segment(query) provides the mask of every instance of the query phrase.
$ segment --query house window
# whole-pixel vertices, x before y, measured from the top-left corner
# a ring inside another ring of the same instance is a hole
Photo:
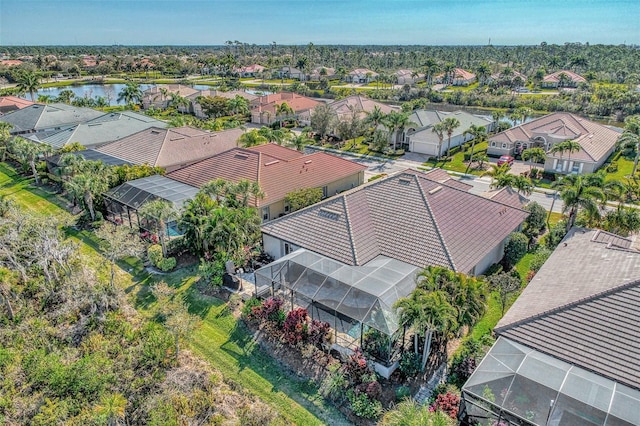
[[[502,143],[502,146],[500,146],[504,149],[506,149],[507,148],[507,144],[506,143]]]
[[[290,211],[290,207],[289,203],[285,203],[284,206],[284,211],[285,213],[289,213]]]
[[[286,255],[294,251],[292,245],[290,243],[286,243],[285,241],[284,246],[284,255]]]
[[[329,187],[325,186],[323,187],[322,188],[322,197],[325,198],[328,196],[328,188]]]
[[[573,162],[573,166],[571,172],[574,173],[579,173],[580,171],[580,163],[576,162]]]
[[[269,207],[267,206],[262,208],[262,217],[263,221],[268,221],[269,219]]]
[[[491,146],[494,147],[498,146],[497,145],[495,141],[493,141],[492,143],[491,141]]]

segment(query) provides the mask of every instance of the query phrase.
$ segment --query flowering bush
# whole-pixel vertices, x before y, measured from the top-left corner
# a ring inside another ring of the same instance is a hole
[[[450,417],[457,420],[458,411],[460,400],[459,396],[450,392],[446,392],[448,393],[438,395],[433,403],[430,407],[430,411],[441,411],[445,413]]]
[[[315,320],[311,320],[306,309],[302,308],[297,308],[288,313],[283,325],[283,339],[290,344],[295,345],[305,342],[317,344],[323,341],[328,333],[330,328],[328,323]]]
[[[347,375],[351,382],[357,384],[362,383],[363,376],[370,376],[372,372],[360,348],[356,348],[356,349],[348,358],[343,367],[346,375]]]

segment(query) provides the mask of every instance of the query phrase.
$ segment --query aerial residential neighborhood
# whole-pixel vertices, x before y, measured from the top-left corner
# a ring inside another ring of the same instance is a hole
[[[4,0],[0,6],[0,425],[223,425],[640,426],[640,178],[640,67],[636,21],[640,7],[633,2],[560,2],[551,9],[543,2],[369,2],[252,2],[129,2],[114,7],[111,2]]]

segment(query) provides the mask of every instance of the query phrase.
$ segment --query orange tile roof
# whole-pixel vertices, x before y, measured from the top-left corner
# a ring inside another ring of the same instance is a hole
[[[4,96],[0,98],[0,110],[6,112],[24,108],[34,104],[35,103],[19,97],[13,96]]]
[[[212,180],[219,178],[235,182],[245,179],[258,183],[265,194],[265,198],[256,203],[257,207],[268,205],[283,199],[290,192],[304,188],[313,188],[322,187],[339,180],[365,170],[365,166],[322,152],[306,155],[292,155],[290,159],[281,159],[268,154],[270,153],[283,157],[282,150],[288,148],[270,146],[265,148],[235,148],[166,174],[168,177],[187,184],[198,187]]]
[[[248,148],[249,150],[262,153],[270,156],[276,159],[285,160],[285,161],[297,158],[304,156],[302,152],[284,147],[274,143],[269,143]]]
[[[543,82],[556,82],[556,83],[560,81],[560,75],[565,74],[568,78],[577,83],[586,82],[585,78],[578,74],[568,70],[561,70],[548,75],[543,78]]]
[[[262,96],[251,102],[252,110],[262,112],[269,112],[275,116],[276,106],[286,102],[288,106],[292,108],[295,113],[298,113],[312,109],[322,103],[315,100],[298,94],[287,92],[281,92],[279,93]]]
[[[0,60],[0,65],[9,67],[21,65],[24,62],[20,60]]]

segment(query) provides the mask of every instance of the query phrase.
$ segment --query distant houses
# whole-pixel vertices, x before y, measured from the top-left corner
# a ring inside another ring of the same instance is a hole
[[[362,84],[366,84],[370,83],[374,81],[378,78],[379,74],[372,70],[364,68],[358,68],[349,72],[345,77],[345,81],[349,83]]]
[[[585,83],[586,79],[582,76],[574,72],[567,70],[561,70],[545,76],[544,77],[541,83],[541,87],[546,88],[573,88],[577,87],[579,83]]]
[[[78,107],[69,105],[62,103],[54,103],[52,104],[33,104],[0,117],[0,121],[9,123],[12,127],[10,133],[14,135],[39,134],[46,132],[55,132],[99,117],[104,116],[104,112],[98,111],[90,108]]]

